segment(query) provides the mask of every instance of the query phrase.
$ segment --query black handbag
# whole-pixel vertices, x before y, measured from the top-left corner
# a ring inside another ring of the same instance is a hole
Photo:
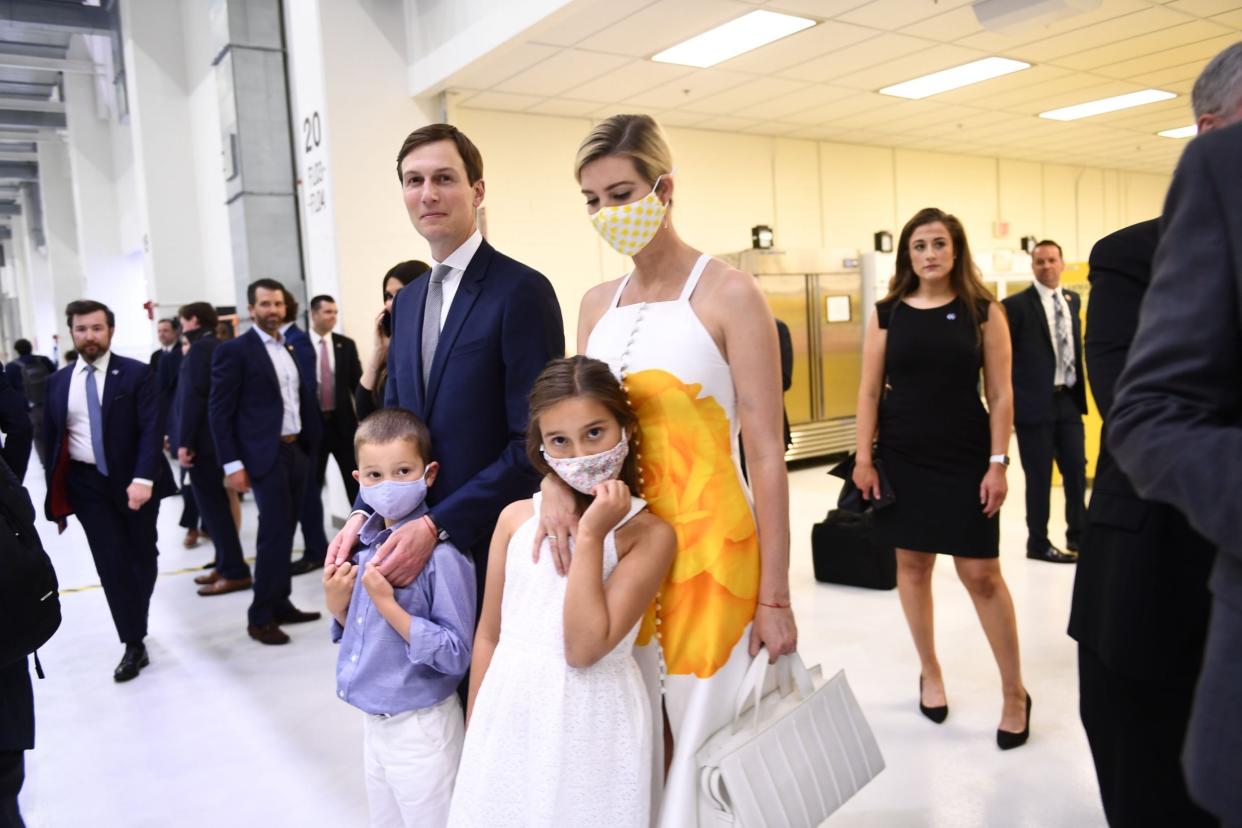
[[[846,459],[829,470],[828,474],[840,478],[845,482],[838,499],[838,508],[845,511],[861,514],[870,510],[880,510],[892,505],[896,500],[896,496],[882,463],[879,459],[872,460],[879,479],[881,494],[879,499],[864,499],[862,493],[854,483],[852,477],[855,466],[856,455],[851,453]]]
[[[872,534],[873,512],[857,513],[836,509],[830,511],[824,521],[814,525],[812,532],[812,544],[814,575],[817,581],[874,589],[889,590],[895,588],[897,579],[895,548],[877,543]]]

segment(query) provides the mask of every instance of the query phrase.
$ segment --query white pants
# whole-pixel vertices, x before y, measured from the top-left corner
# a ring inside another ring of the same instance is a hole
[[[367,715],[364,724],[364,760],[371,825],[377,828],[442,828],[446,823],[455,779],[464,740],[464,717],[457,694],[453,693],[432,707],[389,716]]]

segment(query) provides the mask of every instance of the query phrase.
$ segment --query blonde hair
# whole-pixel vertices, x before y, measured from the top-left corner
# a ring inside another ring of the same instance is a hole
[[[672,171],[672,156],[666,139],[658,123],[650,115],[636,114],[619,114],[611,117],[595,126],[580,145],[575,162],[575,178],[580,181],[582,169],[587,165],[603,157],[617,155],[630,158],[640,176],[649,183],[654,184],[659,177]]]

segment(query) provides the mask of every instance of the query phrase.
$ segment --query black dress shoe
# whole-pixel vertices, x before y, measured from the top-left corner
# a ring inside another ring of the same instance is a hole
[[[119,683],[129,681],[137,677],[141,669],[149,665],[149,658],[144,644],[127,644],[124,654],[114,672],[114,680]]]
[[[1008,750],[1022,746],[1027,742],[1029,737],[1032,700],[1028,692],[1026,698],[1026,720],[1024,730],[1018,733],[997,729],[997,745],[1002,750]]]
[[[1036,551],[1028,550],[1027,554],[1027,558],[1035,560],[1040,560],[1053,563],[1076,563],[1078,559],[1077,552],[1064,552],[1051,545],[1041,551]]]
[[[304,556],[290,564],[290,571],[291,575],[299,575],[324,568],[324,560],[309,560]]]
[[[282,631],[276,622],[272,621],[258,626],[248,626],[248,633],[251,638],[266,645],[282,645],[290,642],[290,637]]]
[[[285,611],[276,613],[275,623],[282,625],[304,623],[316,621],[321,618],[321,613],[317,612],[304,612],[290,605]]]
[[[922,697],[923,678],[920,674],[919,681],[919,708],[921,713],[936,724],[942,724],[947,718],[949,709],[947,704],[934,707],[930,707],[923,704]]]
[[[1066,550],[1076,554],[1080,552],[1080,548],[1079,544],[1075,541],[1071,541],[1067,540],[1066,545]]]

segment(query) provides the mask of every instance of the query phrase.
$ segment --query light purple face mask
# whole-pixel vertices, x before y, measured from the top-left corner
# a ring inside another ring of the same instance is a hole
[[[584,494],[591,495],[597,485],[618,478],[629,450],[628,438],[623,428],[620,442],[613,448],[597,454],[578,457],[562,458],[551,458],[541,445],[541,452],[548,465],[566,483],[576,490]]]

